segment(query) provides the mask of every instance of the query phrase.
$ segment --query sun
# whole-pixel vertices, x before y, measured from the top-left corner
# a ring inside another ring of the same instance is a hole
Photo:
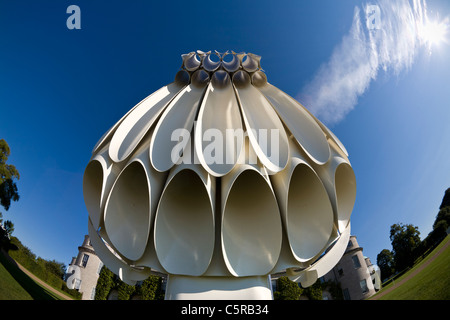
[[[437,45],[448,41],[447,36],[449,26],[448,23],[448,19],[441,21],[429,21],[424,25],[421,36],[422,40],[430,46]]]

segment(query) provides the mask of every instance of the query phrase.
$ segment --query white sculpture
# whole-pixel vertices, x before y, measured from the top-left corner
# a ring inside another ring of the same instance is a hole
[[[165,299],[272,299],[270,274],[286,270],[289,277],[307,287],[333,268],[345,251],[350,234],[350,217],[356,196],[356,181],[346,150],[336,136],[298,102],[268,82],[260,66],[260,57],[256,55],[197,51],[182,55],[183,64],[173,83],[163,87],[140,102],[112,127],[98,142],[85,171],[83,187],[85,201],[89,214],[89,235],[96,252],[107,267],[127,283],[132,284],[149,276],[150,268],[169,274]]]

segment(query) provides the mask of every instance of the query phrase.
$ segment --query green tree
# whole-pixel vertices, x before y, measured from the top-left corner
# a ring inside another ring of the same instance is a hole
[[[130,300],[136,290],[136,287],[132,285],[127,284],[124,282],[120,280],[118,280],[118,300]]]
[[[38,259],[37,257],[37,262],[42,265],[44,269],[57,276],[59,278],[63,280],[66,269],[66,267],[64,263],[58,262],[54,260],[46,260],[39,257]]]
[[[292,281],[288,278],[288,277],[284,276],[277,279],[277,291],[274,292],[274,300],[298,300],[303,291],[299,286],[298,284]]]
[[[413,226],[412,224],[403,224],[401,223],[392,225],[390,231],[390,238],[393,250],[393,254],[395,265],[396,270],[400,271],[408,267],[412,266],[416,258],[416,249],[420,247],[421,242],[420,237],[420,233],[417,226]]]
[[[13,233],[14,229],[14,225],[11,221],[7,220],[3,225],[5,229],[9,236]]]
[[[138,282],[135,286],[129,285],[125,283],[105,266],[103,266],[98,279],[96,287],[95,300],[106,300],[112,289],[116,289],[118,293],[118,300],[129,300],[136,296],[141,296],[143,300],[160,300],[164,299],[164,295],[161,290],[162,278],[158,276],[152,275],[142,282]]]
[[[394,258],[393,254],[390,250],[386,249],[383,249],[377,256],[377,264],[380,269],[382,279],[386,279],[393,275],[395,271]]]
[[[4,139],[0,139],[0,204],[8,211],[12,201],[18,201],[19,199],[18,189],[15,180],[20,179],[20,175],[17,169],[12,165],[6,163],[10,154],[10,147]]]
[[[450,226],[450,206],[446,206],[441,208],[436,217],[435,221],[433,225],[433,229],[436,229],[437,225],[442,221],[446,223],[447,227]]]
[[[449,207],[450,205],[450,188],[446,188],[448,189],[445,191],[443,199],[441,204],[439,208],[440,209],[441,209],[445,207]]]
[[[309,300],[321,300],[323,299],[323,295],[322,294],[323,290],[322,285],[320,281],[316,281],[314,284],[308,287],[303,289],[303,294],[307,296]]]
[[[114,274],[113,272],[109,270],[106,266],[103,266],[100,272],[96,287],[94,300],[107,300],[108,296],[109,292],[110,294],[111,289],[115,287]]]
[[[141,286],[140,287],[140,293],[142,297],[143,300],[159,300],[164,299],[164,297],[162,291],[162,278],[158,276],[150,275],[147,279],[143,281]]]

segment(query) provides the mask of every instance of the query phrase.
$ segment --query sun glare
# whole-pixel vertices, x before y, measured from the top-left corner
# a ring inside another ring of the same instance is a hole
[[[422,34],[422,38],[429,46],[434,45],[438,45],[444,42],[447,42],[448,23],[445,19],[444,21],[430,21],[425,25],[424,26]]]

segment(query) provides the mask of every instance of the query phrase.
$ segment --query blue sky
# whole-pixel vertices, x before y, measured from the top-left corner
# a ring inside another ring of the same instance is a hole
[[[82,177],[93,147],[99,138],[133,106],[151,93],[172,81],[181,64],[181,54],[196,50],[243,51],[259,54],[269,82],[296,98],[327,124],[346,146],[357,180],[357,196],[352,218],[352,234],[356,235],[365,255],[376,261],[376,255],[384,248],[390,249],[389,226],[400,222],[417,225],[423,238],[430,232],[446,187],[450,187],[450,44],[444,41],[430,45],[424,39],[397,37],[403,31],[401,22],[390,30],[386,24],[374,32],[385,35],[372,43],[363,17],[366,4],[378,4],[382,9],[381,21],[405,17],[392,15],[390,9],[404,9],[418,3],[430,21],[448,22],[450,3],[444,0],[414,1],[392,1],[397,7],[384,1],[230,1],[226,2],[178,1],[41,1],[0,0],[0,135],[11,147],[10,163],[15,165],[21,174],[18,186],[21,199],[2,215],[15,224],[15,235],[38,256],[69,264],[87,232],[87,214],[82,193]],[[81,8],[81,30],[68,30],[66,8],[73,3]],[[333,85],[338,85],[331,103],[324,98],[324,87],[336,89]],[[371,51],[366,48],[375,43],[377,48]]]

